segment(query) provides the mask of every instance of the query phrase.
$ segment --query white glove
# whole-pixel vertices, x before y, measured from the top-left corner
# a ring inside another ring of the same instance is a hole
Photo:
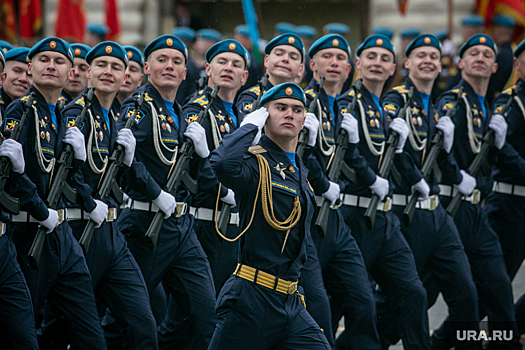
[[[0,156],[3,156],[9,158],[11,165],[13,171],[17,173],[22,174],[25,168],[25,164],[22,145],[16,141],[11,139],[6,139],[0,146]]]
[[[319,126],[319,122],[316,116],[312,113],[306,113],[305,116],[304,129],[305,127],[308,131],[308,138],[307,145],[313,148],[316,144],[317,135]]]
[[[375,181],[369,188],[377,195],[378,195],[381,201],[385,198],[389,191],[389,184],[388,180],[378,176],[376,176],[376,180]]]
[[[339,200],[340,194],[340,188],[339,184],[330,181],[329,189],[321,195],[323,197],[330,201],[332,207],[336,202],[338,198]]]
[[[227,195],[221,198],[221,201],[234,207],[236,206],[235,195],[235,193],[230,189],[228,189],[228,191]]]
[[[122,128],[118,133],[116,140],[117,143],[121,145],[125,148],[125,153],[123,163],[129,167],[131,166],[134,156],[136,145],[136,140],[131,130],[126,128]]]
[[[454,132],[455,126],[450,117],[445,116],[441,118],[440,118],[436,126],[436,128],[442,131],[444,136],[443,141],[443,149],[444,149],[446,153],[451,153],[450,152],[452,148],[454,137]]]
[[[495,142],[494,144],[497,149],[501,149],[504,146],[506,137],[507,129],[507,124],[504,118],[504,117],[499,114],[494,114],[496,115],[493,115],[489,123],[489,128],[495,131]]]
[[[52,209],[48,208],[48,214],[49,212],[48,218],[42,221],[39,221],[40,225],[46,228],[47,229],[47,233],[51,233],[59,224],[59,216],[57,211]]]
[[[108,205],[105,203],[99,200],[95,200],[96,204],[96,206],[94,210],[89,213],[87,213],[87,216],[93,221],[97,224],[96,228],[100,227],[104,222],[106,219],[108,215]]]
[[[170,194],[162,190],[161,191],[161,192],[157,198],[153,200],[153,201],[165,215],[165,219],[169,218],[175,211],[176,209],[176,203],[177,205],[175,198]]]
[[[73,147],[74,153],[74,157],[79,160],[84,161],[86,160],[86,152],[84,140],[84,136],[80,130],[76,127],[72,127],[67,129],[63,142],[69,144]]]
[[[460,183],[456,185],[454,185],[454,188],[463,195],[466,196],[470,195],[472,193],[476,186],[476,179],[465,171],[463,170],[459,170],[462,175],[462,179]]]
[[[349,113],[343,113],[343,117],[341,125],[341,128],[345,130],[346,131],[348,135],[349,143],[353,144],[357,144],[359,141],[359,132],[357,119],[352,115]]]
[[[427,199],[429,195],[430,190],[429,186],[423,177],[422,179],[411,187],[412,193],[419,192],[419,194],[418,201],[422,201]]]
[[[260,131],[263,128],[267,118],[268,118],[269,114],[266,108],[262,107],[251,113],[247,115],[246,115],[240,125],[241,127],[244,125],[249,124],[257,125]]]
[[[199,123],[193,122],[188,125],[184,135],[192,140],[195,148],[195,151],[199,157],[203,158],[207,158],[210,152],[207,143],[205,130]]]
[[[402,153],[409,131],[408,126],[407,126],[405,121],[401,118],[395,118],[390,125],[390,129],[398,133],[399,137],[398,142],[396,146],[396,153]]]

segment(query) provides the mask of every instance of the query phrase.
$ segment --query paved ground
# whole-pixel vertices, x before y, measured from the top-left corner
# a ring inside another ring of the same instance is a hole
[[[448,312],[447,307],[441,295],[440,295],[436,303],[433,307],[429,309],[429,321],[431,330],[438,328],[447,316]],[[515,301],[523,294],[525,293],[525,266],[522,266],[518,272],[512,284],[513,285],[514,297]],[[402,342],[390,347],[390,350],[403,350]],[[344,327],[344,323],[340,323],[340,327]],[[522,339],[522,343],[524,343],[524,339]]]

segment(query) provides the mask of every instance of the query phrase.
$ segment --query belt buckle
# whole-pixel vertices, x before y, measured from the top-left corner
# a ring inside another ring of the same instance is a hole
[[[178,202],[177,201],[176,208],[176,217],[179,217],[185,214],[186,213],[187,203],[183,202],[182,203]]]
[[[386,198],[388,199],[384,202],[383,207],[380,211],[387,212],[391,209],[391,205],[392,199],[389,197]]]
[[[4,233],[5,234],[6,225],[2,222],[0,222],[0,235],[1,237]]]
[[[477,189],[475,189],[472,194],[472,203],[475,204],[479,203],[480,201],[480,191]]]
[[[432,211],[436,209],[438,204],[437,203],[437,196],[434,195],[429,198],[430,200],[430,205],[429,210]]]
[[[296,282],[291,282],[288,287],[287,294],[290,295],[294,294],[297,291],[298,281],[294,281]]]
[[[111,222],[115,220],[116,218],[116,208],[109,208],[108,211],[107,219],[106,220],[107,222]]]
[[[64,220],[65,213],[64,209],[61,209],[57,210],[57,211],[59,219],[59,223],[62,223]]]

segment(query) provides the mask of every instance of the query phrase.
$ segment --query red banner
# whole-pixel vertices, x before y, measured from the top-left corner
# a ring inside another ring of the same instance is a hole
[[[517,26],[514,37],[515,40],[520,41],[523,35],[523,30],[525,27],[525,0],[476,0],[477,10],[478,14],[485,18],[486,25],[490,25],[490,22],[493,16],[497,14],[503,14],[514,18],[517,22]]]
[[[19,5],[20,36],[23,40],[31,39],[35,38],[42,27],[43,24],[42,19],[42,9],[41,0],[20,0]]]
[[[405,15],[406,13],[406,11],[408,0],[398,0],[398,2],[399,10],[402,15]]]
[[[81,43],[83,42],[86,27],[85,12],[83,2],[83,0],[59,0],[58,6],[58,10],[55,27],[55,35],[66,40],[72,40]]]
[[[15,10],[14,9],[13,0],[0,0],[0,23],[3,23],[0,27],[1,38],[7,41],[12,42],[16,37]]]
[[[105,0],[106,21],[106,25],[110,30],[107,40],[117,41],[120,34],[120,26],[119,15],[116,0]]]

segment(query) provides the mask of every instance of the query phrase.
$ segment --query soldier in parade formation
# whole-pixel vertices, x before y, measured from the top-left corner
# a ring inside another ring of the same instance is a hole
[[[523,238],[525,183],[525,40],[514,48],[511,43],[515,19],[499,14],[492,18],[492,37],[481,33],[484,19],[475,15],[462,20],[464,39],[459,51],[447,47],[445,61],[442,44],[448,34],[438,37],[410,27],[401,32],[403,52],[396,55],[390,28],[378,27],[358,46],[354,60],[346,38],[351,29],[343,23],[328,23],[319,39],[315,27],[278,23],[259,67],[247,25],[235,27],[235,41],[208,27],[198,31],[182,26],[151,41],[143,50],[104,40],[108,28],[90,24],[87,46],[48,36],[29,49],[0,42],[0,137],[0,326],[1,349],[386,349],[402,340],[404,349],[521,349],[520,334],[525,332],[525,295],[514,306],[511,282],[525,258]],[[460,341],[455,332],[480,329],[479,322],[487,315],[489,328],[511,335],[504,339]],[[427,311],[441,293],[449,309],[448,323],[431,333]]]

